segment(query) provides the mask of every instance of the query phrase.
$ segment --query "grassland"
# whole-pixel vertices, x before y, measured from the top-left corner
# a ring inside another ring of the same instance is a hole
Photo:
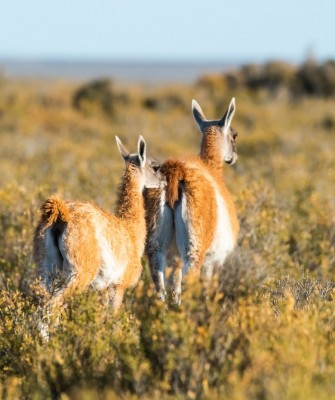
[[[226,399],[329,399],[335,397],[335,314],[334,310],[335,236],[334,224],[335,210],[334,190],[335,184],[335,98],[309,97],[292,98],[283,92],[271,96],[266,90],[230,90],[214,76],[210,86],[202,83],[189,86],[149,87],[118,85],[112,87],[112,109],[107,113],[93,102],[86,102],[79,110],[73,107],[73,97],[78,85],[64,82],[25,82],[1,80],[0,87],[0,392],[3,399],[30,398],[34,399],[195,398]],[[233,167],[223,167],[227,185],[235,197],[241,228],[237,250],[212,282],[189,282],[185,288],[181,308],[171,309],[157,302],[145,259],[142,279],[135,289],[127,293],[121,313],[114,317],[106,310],[103,295],[90,292],[77,296],[63,315],[59,326],[46,345],[38,334],[36,313],[45,296],[31,259],[32,235],[42,200],[54,192],[67,198],[93,201],[107,209],[113,209],[117,185],[122,171],[122,161],[117,151],[114,136],[118,135],[133,149],[140,132],[146,138],[149,153],[160,159],[199,152],[200,136],[191,115],[191,99],[196,97],[208,117],[219,117],[225,110],[232,95],[236,96],[237,110],[233,126],[239,133],[237,141],[239,160]]]

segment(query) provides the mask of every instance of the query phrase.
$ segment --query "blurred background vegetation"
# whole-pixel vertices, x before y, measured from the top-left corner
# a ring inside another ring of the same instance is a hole
[[[303,65],[295,66],[280,62],[244,66],[221,74],[204,76],[192,85],[129,85],[105,79],[79,83],[41,80],[0,79],[0,391],[3,399],[31,398],[38,399],[190,398],[231,399],[331,399],[335,393],[335,315],[334,311],[335,233],[334,229],[335,145],[335,61],[320,64],[308,59]],[[139,133],[146,138],[149,153],[160,160],[198,153],[201,139],[191,113],[191,98],[197,99],[208,118],[222,117],[232,96],[236,96],[237,110],[233,124],[239,135],[237,141],[239,160],[234,167],[224,166],[224,174],[228,187],[234,196],[241,227],[237,248],[213,282],[187,282],[181,307],[173,309],[157,302],[145,258],[142,279],[135,289],[127,293],[121,312],[114,316],[106,310],[102,294],[89,292],[76,297],[63,315],[58,329],[53,332],[49,343],[44,343],[38,334],[36,314],[44,296],[31,255],[33,230],[42,200],[54,192],[68,199],[88,200],[112,211],[123,164],[116,148],[114,136],[119,135],[129,148],[134,148]]]

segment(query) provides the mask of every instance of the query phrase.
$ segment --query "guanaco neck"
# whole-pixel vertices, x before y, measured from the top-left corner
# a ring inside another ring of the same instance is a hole
[[[141,228],[145,233],[145,217],[144,202],[142,193],[143,189],[143,185],[140,181],[136,166],[131,164],[127,164],[121,181],[115,214],[119,218],[135,225],[137,228],[138,235],[140,235]]]
[[[221,136],[214,132],[212,127],[207,130],[203,132],[202,140],[201,144],[200,157],[207,165],[213,174],[221,179],[222,179],[223,173],[222,163],[223,165],[222,146],[219,142]]]

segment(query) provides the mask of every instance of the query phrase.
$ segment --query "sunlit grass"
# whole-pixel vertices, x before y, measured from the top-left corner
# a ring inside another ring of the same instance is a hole
[[[94,108],[86,115],[72,108],[72,96],[78,86],[68,83],[18,82],[4,81],[0,91],[0,361],[0,387],[3,398],[68,399],[157,398],[266,399],[328,399],[334,396],[335,352],[334,276],[335,268],[334,194],[335,180],[335,129],[326,119],[333,116],[335,101],[314,98],[295,100],[272,98],[263,93],[231,92],[219,85],[212,91],[202,85],[165,87],[113,86],[115,101],[113,116],[103,115]],[[145,258],[143,276],[137,287],[127,293],[121,311],[115,316],[105,307],[104,294],[90,292],[77,296],[63,313],[58,328],[52,331],[49,343],[44,343],[38,332],[38,318],[44,294],[36,279],[38,274],[31,258],[32,237],[40,206],[44,198],[54,193],[70,198],[92,201],[113,210],[117,185],[124,166],[115,144],[116,133],[130,147],[135,145],[139,133],[146,138],[149,153],[160,159],[197,153],[201,138],[191,114],[191,98],[197,98],[208,118],[221,117],[233,94],[238,102],[234,125],[239,133],[237,141],[239,160],[233,168],[225,166],[225,180],[235,199],[241,227],[237,250],[227,262],[222,271],[211,283],[190,281],[185,284],[182,306],[174,310],[156,301]]]

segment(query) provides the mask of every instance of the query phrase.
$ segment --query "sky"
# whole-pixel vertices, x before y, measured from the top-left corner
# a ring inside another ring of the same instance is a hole
[[[278,58],[294,62],[301,61],[311,55],[320,60],[335,58],[335,0],[204,0],[170,0],[166,1],[148,0],[0,0],[0,58],[24,59],[99,60],[125,60],[202,61],[242,60],[257,61]]]

